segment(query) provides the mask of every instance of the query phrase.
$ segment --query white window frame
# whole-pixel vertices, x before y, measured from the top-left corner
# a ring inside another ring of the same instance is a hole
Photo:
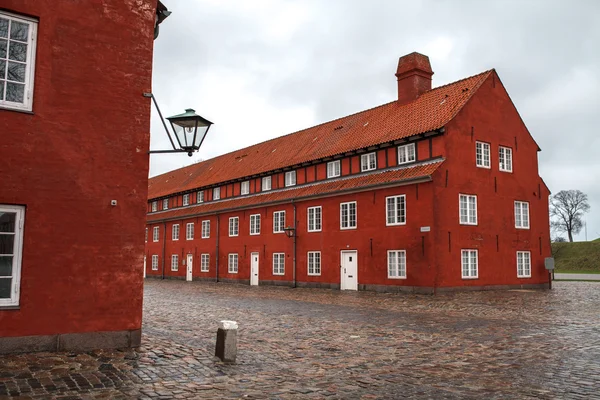
[[[193,222],[191,223],[187,223],[186,226],[186,240],[193,240],[194,238],[194,224]]]
[[[272,189],[272,181],[271,176],[267,176],[262,178],[261,187],[261,191],[268,191]]]
[[[235,216],[237,217],[230,217],[229,220],[229,237],[234,237],[239,236],[239,217]]]
[[[284,232],[285,224],[285,211],[276,211],[274,212],[273,213],[273,233],[282,233]]]
[[[531,251],[517,251],[517,278],[531,278]],[[523,265],[520,268],[520,262]],[[527,264],[524,262],[527,261]],[[525,255],[527,256],[525,259]]]
[[[462,279],[478,279],[478,249],[461,249],[461,273]],[[467,274],[465,274],[465,253],[468,253],[467,262]],[[472,255],[475,254],[475,263],[473,267],[473,262]]]
[[[239,258],[237,253],[229,253],[228,256],[228,273],[237,274],[239,270]]]
[[[6,77],[1,77],[4,84],[4,93],[0,93],[0,108],[24,111],[32,111],[35,71],[37,34],[38,22],[36,19],[30,18],[20,15],[10,13],[0,10],[0,17],[9,20],[8,33],[7,37],[10,37],[10,28],[13,22],[23,23],[29,25],[28,34],[28,42],[6,38],[2,38],[7,40],[7,55],[5,60],[7,64],[6,68],[8,69],[10,43],[11,41],[23,44],[27,43],[27,49],[26,58],[24,62],[14,60],[10,60],[10,62],[21,64],[25,64],[25,82],[11,81],[20,84],[24,84],[24,95],[23,102],[13,102],[5,100],[5,95],[8,78],[8,71]]]
[[[296,172],[295,170],[293,171],[289,171],[285,173],[285,187],[289,187],[297,185],[296,184]]]
[[[327,163],[327,178],[332,178],[339,177],[341,174],[341,162],[340,160],[336,160]]]
[[[179,240],[180,232],[180,225],[178,224],[173,224],[172,227],[172,239],[173,241],[177,241]]]
[[[152,212],[157,212],[158,208],[158,203],[157,201],[153,201],[151,205],[151,208]]]
[[[322,271],[321,264],[322,259],[320,251],[307,251],[307,274],[310,276],[320,276]]]
[[[478,225],[477,199],[477,195],[459,194],[459,221],[460,225],[470,225],[474,226]],[[462,201],[464,197],[465,199],[466,208],[464,208],[466,215],[463,215]],[[470,199],[474,199],[474,205],[473,207],[471,203]],[[474,216],[473,217],[472,212],[474,207]],[[466,216],[465,220],[463,220],[463,216]]]
[[[342,230],[357,229],[357,201],[348,202],[340,203],[340,229]],[[351,220],[350,215],[350,205],[354,205],[354,225],[350,224]],[[347,207],[347,223],[344,227],[344,208]]]
[[[171,271],[178,271],[179,263],[179,256],[176,254],[172,254],[171,261]]]
[[[158,269],[158,255],[152,255],[152,259],[151,268],[153,271],[157,271]]]
[[[527,230],[530,229],[530,221],[529,206],[529,202],[519,201],[515,201],[514,206],[515,228],[519,229],[523,229]]]
[[[513,171],[513,165],[512,148],[504,146],[499,146],[499,170],[503,172],[507,172],[512,173]]]
[[[273,275],[285,275],[285,253],[273,253]]]
[[[163,199],[162,209],[164,210],[168,210],[169,208],[169,199],[167,198],[168,199]]]
[[[201,267],[200,272],[209,272],[210,260],[210,254],[206,253],[202,253],[204,254],[201,254]]]
[[[204,202],[204,191],[198,191],[197,194],[197,203],[201,203]]]
[[[364,154],[361,155],[361,172],[364,172],[373,170],[377,169],[377,159],[376,154],[377,153],[373,152],[372,153]]]
[[[476,167],[482,168],[491,169],[491,147],[490,143],[483,142],[479,141],[476,141]],[[487,155],[487,160],[486,158]]]
[[[250,181],[243,181],[245,182],[241,182],[241,195],[248,195],[250,192]]]
[[[159,228],[160,227],[156,226],[154,227],[153,228],[153,242],[158,242],[159,240]]]
[[[187,194],[184,194],[182,200],[183,206],[188,206],[189,204],[189,196],[191,195]]]
[[[406,195],[395,195],[386,197],[386,226],[395,226],[406,225]],[[401,210],[401,215],[399,215],[398,208],[398,204],[402,204]],[[394,209],[390,210],[390,200],[393,201],[393,208]],[[392,217],[390,222],[390,216]]]
[[[218,188],[213,188],[213,201],[216,200],[220,200],[221,196],[220,195],[220,187],[216,187]]]
[[[261,223],[261,215],[259,214],[254,214],[250,215],[250,228],[249,226],[250,231],[250,235],[260,235]]]
[[[204,220],[203,219],[202,224],[201,238],[204,239],[210,238],[210,220]]]
[[[320,232],[322,229],[322,206],[307,207],[307,232]]]
[[[0,236],[13,236],[13,248],[11,253],[1,254],[4,256],[12,257],[12,267],[10,276],[4,276],[1,280],[9,279],[11,280],[10,291],[10,297],[0,299],[0,307],[14,307],[19,305],[22,257],[24,221],[25,213],[25,207],[20,206],[0,205],[0,212],[15,214],[14,228],[14,232],[0,232]]]
[[[410,163],[416,161],[416,150],[415,143],[412,143],[404,145],[398,147],[398,165]]]
[[[387,250],[387,261],[388,279],[407,279],[406,268],[406,250]]]
[[[145,241],[147,244],[148,238],[148,227],[146,227],[145,230]]]

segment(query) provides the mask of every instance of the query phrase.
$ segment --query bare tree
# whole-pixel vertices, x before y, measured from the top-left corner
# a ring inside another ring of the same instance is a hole
[[[550,200],[550,207],[551,225],[554,230],[561,232],[566,232],[568,236],[569,242],[573,242],[573,235],[579,233],[583,226],[582,215],[590,210],[587,195],[578,190],[563,190],[552,196]]]

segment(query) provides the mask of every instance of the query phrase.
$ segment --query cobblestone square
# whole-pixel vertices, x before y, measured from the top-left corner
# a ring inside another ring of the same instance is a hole
[[[0,398],[41,399],[178,399],[189,398],[350,399],[445,398],[502,399],[540,398],[545,399],[600,399],[600,284],[591,282],[556,282],[552,291],[530,291],[526,290],[450,293],[435,296],[249,286],[194,282],[148,280],[145,284],[143,347],[135,351],[99,351],[87,353],[46,353],[0,356]],[[224,364],[213,357],[217,323],[224,319],[236,320],[240,326],[238,333],[238,360],[236,364]]]

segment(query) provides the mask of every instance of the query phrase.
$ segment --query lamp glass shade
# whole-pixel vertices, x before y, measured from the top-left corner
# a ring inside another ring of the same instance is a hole
[[[186,109],[185,113],[167,118],[171,124],[177,141],[179,145],[183,150],[192,151],[198,150],[204,139],[212,123],[204,118],[196,114],[193,109]]]

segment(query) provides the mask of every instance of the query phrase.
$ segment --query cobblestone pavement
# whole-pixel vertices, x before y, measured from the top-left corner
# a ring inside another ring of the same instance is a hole
[[[600,284],[589,282],[556,282],[552,291],[508,291],[453,293],[434,296],[246,286],[239,285],[173,281],[147,281],[145,288],[143,347],[135,351],[99,351],[87,353],[43,353],[0,357],[0,398],[115,399],[244,398],[297,399],[395,399],[399,398],[464,399],[600,399]],[[223,364],[213,357],[217,321],[231,318],[239,323],[237,364]]]

